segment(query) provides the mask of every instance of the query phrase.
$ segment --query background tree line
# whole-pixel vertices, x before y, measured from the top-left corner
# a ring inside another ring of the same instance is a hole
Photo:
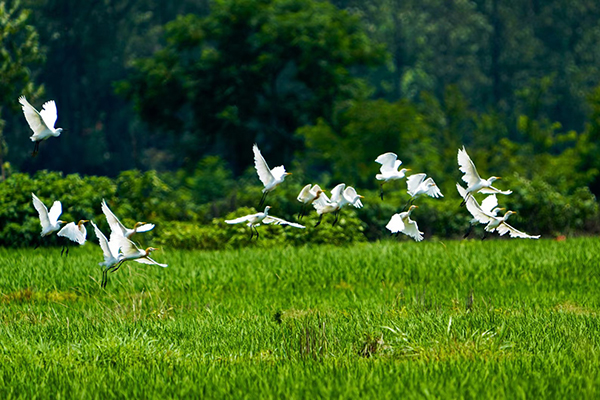
[[[465,144],[483,174],[501,175],[518,196],[506,200],[515,208],[529,206],[531,212],[566,213],[564,207],[578,207],[575,229],[590,229],[598,211],[594,195],[600,194],[600,151],[600,4],[590,0],[472,0],[435,1],[431,0],[229,0],[164,2],[149,0],[107,0],[74,6],[66,0],[26,0],[1,2],[0,23],[3,78],[1,89],[2,153],[8,173],[44,169],[83,174],[115,176],[128,169],[153,169],[178,176],[176,186],[202,179],[219,180],[206,172],[207,160],[214,160],[237,181],[253,186],[251,144],[257,141],[271,165],[285,164],[302,173],[303,179],[332,184],[343,181],[367,190],[376,189],[374,157],[385,151],[395,151],[409,168],[431,174],[449,194],[459,177],[455,159],[457,148]],[[59,109],[59,126],[70,129],[62,138],[44,143],[38,158],[30,159],[29,131],[15,99],[23,92],[38,108],[45,99],[55,99]],[[238,204],[230,199],[237,193],[228,180],[218,196],[192,195],[195,201],[224,201],[209,215],[220,216]],[[380,223],[391,209],[362,217],[368,227]],[[540,190],[549,202],[547,209],[535,205]],[[548,223],[539,229],[560,232],[562,226]],[[441,213],[454,208],[432,204]]]

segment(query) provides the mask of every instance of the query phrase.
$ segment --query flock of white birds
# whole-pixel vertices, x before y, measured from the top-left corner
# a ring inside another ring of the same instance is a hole
[[[32,192],[33,204],[39,215],[42,237],[55,233],[80,245],[86,242],[87,232],[84,223],[91,222],[103,253],[104,261],[98,264],[104,267],[101,286],[106,287],[108,272],[116,272],[124,262],[129,260],[166,267],[168,266],[157,262],[148,256],[157,248],[149,247],[143,251],[130,238],[135,234],[152,230],[155,225],[142,222],[136,223],[133,229],[126,228],[113,213],[103,199],[101,208],[111,229],[110,240],[103,234],[93,221],[83,220],[68,223],[58,219],[62,213],[62,203],[56,200],[49,211],[42,201]],[[458,150],[457,160],[466,188],[457,183],[457,189],[468,211],[472,214],[471,227],[476,224],[484,224],[486,233],[496,232],[501,236],[507,233],[512,237],[535,239],[541,237],[529,235],[514,228],[506,222],[515,211],[506,211],[502,217],[497,214],[504,208],[499,208],[496,194],[510,195],[512,190],[502,191],[491,185],[500,177],[481,178],[473,162],[464,148]],[[393,234],[403,233],[417,241],[423,240],[423,232],[419,231],[417,222],[411,218],[411,214],[418,206],[411,204],[423,194],[435,198],[444,197],[432,178],[423,173],[406,176],[410,169],[401,168],[402,162],[395,153],[389,152],[376,157],[375,162],[381,165],[380,172],[374,176],[380,182],[380,198],[384,198],[383,185],[387,182],[406,178],[407,192],[410,197],[402,212],[393,215],[385,227]],[[306,184],[296,198],[302,205],[297,220],[302,219],[311,204],[319,216],[316,226],[320,224],[324,215],[330,213],[334,214],[333,226],[337,223],[340,211],[346,205],[362,208],[361,197],[353,187],[341,183],[332,188],[330,198],[319,185]],[[19,99],[25,117],[33,133],[30,138],[34,143],[33,157],[38,154],[40,142],[50,137],[58,137],[63,132],[63,128],[55,128],[57,109],[54,100],[44,103],[39,113],[22,95]],[[288,173],[283,165],[270,169],[256,144],[253,148],[255,166],[258,176],[264,187],[259,207],[265,202],[267,195],[283,183]],[[251,231],[250,239],[259,237],[257,227],[261,224],[287,225],[304,230],[304,225],[269,215],[270,206],[266,206],[264,211],[224,221],[229,224],[247,223]],[[475,192],[489,195],[479,204],[475,197]],[[68,246],[64,246],[61,255],[66,250],[68,256]]]

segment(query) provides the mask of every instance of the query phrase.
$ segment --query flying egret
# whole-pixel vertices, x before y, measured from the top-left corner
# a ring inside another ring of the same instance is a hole
[[[360,199],[365,198],[362,196],[357,194],[356,190],[352,187],[345,188],[345,184],[339,184],[331,190],[331,199],[329,199],[325,193],[322,193],[320,197],[313,202],[313,207],[316,209],[319,219],[315,227],[321,223],[324,214],[329,213],[335,213],[335,218],[332,224],[333,227],[338,220],[340,209],[349,203],[356,208],[362,208],[363,205]]]
[[[492,216],[497,217],[499,212],[506,209],[498,207],[497,195],[493,194],[489,195],[482,201],[480,206],[483,212]],[[468,237],[472,230],[473,226],[479,223],[479,222],[476,218],[472,218],[469,227],[467,231],[463,236],[463,238]],[[457,183],[456,186],[460,196],[464,199],[467,194],[466,189]]]
[[[80,220],[76,225],[75,222],[71,222],[65,225],[57,234],[58,236],[65,237],[69,239],[74,242],[78,243],[79,245],[83,245],[86,241],[87,231],[84,225],[89,220]],[[69,248],[66,244],[61,252],[61,257],[66,247],[66,255],[68,256],[69,252]]]
[[[55,102],[51,100],[43,104],[41,112],[39,112],[26,100],[25,96],[21,96],[18,100],[22,106],[23,113],[33,133],[33,134],[30,138],[34,143],[34,149],[31,155],[35,157],[38,153],[40,142],[52,136],[59,137],[63,130],[62,128],[54,128],[57,118],[57,110]]]
[[[95,224],[92,220],[91,223],[93,227],[100,246],[103,252],[104,262],[100,262],[99,265],[104,267],[102,280],[101,287],[105,287],[107,283],[107,277],[108,271],[122,260],[122,256],[119,252],[120,245],[116,239],[109,241],[99,228]]]
[[[412,175],[407,178],[407,192],[411,197],[407,203],[404,208],[409,204],[411,204],[414,200],[423,195],[427,195],[434,198],[444,197],[439,188],[431,177],[427,178],[425,173],[421,173]]]
[[[149,257],[152,252],[159,249],[153,247],[149,247],[144,250],[139,248],[129,239],[123,236],[117,236],[114,238],[117,246],[120,248],[121,254],[117,256],[118,260],[117,264],[108,269],[107,272],[116,272],[124,262],[131,260],[144,264],[155,265],[165,268],[168,267],[168,264],[159,263]],[[102,288],[106,286],[106,282],[104,280]]]
[[[323,192],[319,186],[320,185],[314,185],[311,189],[311,184],[307,184],[301,191],[298,196],[297,200],[302,203],[302,207],[298,217],[300,221],[304,215],[306,211],[306,207],[311,204],[320,196]]]
[[[404,178],[407,171],[412,171],[409,169],[403,168],[400,170],[397,169],[402,165],[402,161],[397,159],[397,155],[393,152],[390,152],[379,155],[374,161],[381,164],[380,170],[381,174],[376,174],[376,179],[380,181],[384,181],[380,184],[380,196],[383,201],[383,184],[387,182],[392,180],[396,180]]]
[[[416,221],[412,220],[410,216],[413,210],[419,206],[411,205],[407,211],[399,213],[393,215],[390,220],[386,226],[386,228],[397,235],[400,233],[402,233],[411,237],[416,241],[423,241],[423,232],[419,231]]]
[[[482,179],[478,173],[476,168],[466,151],[464,145],[463,148],[458,150],[458,154],[457,157],[460,171],[463,172],[462,180],[467,183],[467,194],[461,204],[462,207],[465,203],[467,198],[471,197],[473,193],[493,194],[497,193],[499,194],[508,195],[512,193],[512,190],[502,191],[492,186],[493,182],[502,178],[493,176],[487,179]]]
[[[247,226],[251,227],[251,235],[250,239],[252,239],[255,231],[258,240],[259,234],[256,228],[258,226],[262,223],[264,224],[287,225],[298,228],[304,229],[305,226],[268,215],[268,213],[271,208],[270,206],[265,206],[264,212],[260,212],[244,216],[231,220],[224,220],[228,224],[235,224],[247,222]]]
[[[129,239],[136,233],[140,233],[145,232],[152,230],[155,226],[154,224],[143,222],[138,222],[135,224],[133,229],[126,228],[119,220],[110,209],[107,204],[103,198],[101,205],[102,210],[105,215],[111,229],[111,241],[114,234],[118,235],[123,236]]]
[[[486,224],[485,231],[491,233],[495,231],[501,236],[502,236],[508,232],[510,237],[514,237],[532,239],[538,239],[541,235],[530,235],[518,230],[506,223],[507,219],[517,212],[511,211],[507,211],[502,217],[498,217],[484,211],[473,196],[468,196],[467,192],[464,199],[466,204],[467,209],[477,221],[483,224]]]
[[[43,237],[47,236],[54,232],[58,231],[65,222],[58,219],[62,213],[62,206],[60,201],[55,201],[49,211],[43,203],[36,195],[32,193],[33,204],[39,215],[40,223],[42,228],[41,235]]]
[[[268,193],[274,190],[277,186],[283,182],[286,176],[291,175],[291,173],[287,173],[283,165],[275,167],[272,169],[269,168],[256,143],[253,147],[255,167],[260,180],[264,184],[263,194],[259,206],[260,207],[265,200]]]

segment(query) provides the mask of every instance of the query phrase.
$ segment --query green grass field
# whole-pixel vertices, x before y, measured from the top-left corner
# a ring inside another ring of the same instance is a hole
[[[158,251],[155,258],[170,265],[165,269],[130,262],[110,277],[106,291],[99,288],[101,252],[95,243],[72,249],[69,258],[60,258],[60,249],[16,250],[0,249],[0,398],[176,398],[184,396],[246,398],[511,398],[600,398],[600,240],[589,238],[561,242],[522,240],[363,244],[345,248],[323,246],[211,252]]]

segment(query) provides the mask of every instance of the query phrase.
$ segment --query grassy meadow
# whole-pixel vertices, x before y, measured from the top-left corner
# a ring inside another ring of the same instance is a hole
[[[561,241],[510,240],[429,242],[388,241],[343,247],[322,246],[263,248],[208,252],[163,250],[155,253],[157,261],[170,263],[166,269],[131,262],[110,276],[106,290],[99,288],[101,252],[95,243],[71,249],[69,257],[60,257],[60,248],[0,249],[0,398],[177,398],[187,396],[199,398],[389,398],[600,398],[600,241],[594,237]]]

